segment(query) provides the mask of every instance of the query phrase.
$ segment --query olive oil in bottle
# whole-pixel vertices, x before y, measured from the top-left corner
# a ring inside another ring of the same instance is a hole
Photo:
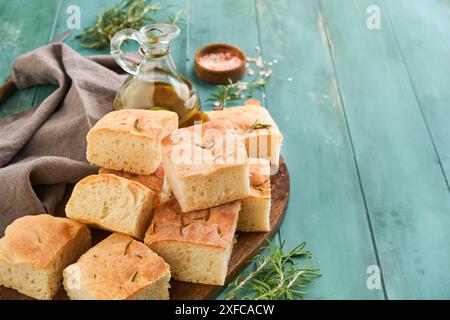
[[[117,94],[114,104],[114,109],[128,109],[169,110],[177,113],[179,118],[179,126],[184,127],[193,125],[195,121],[207,121],[207,115],[201,111],[200,98],[191,82],[184,76],[177,71],[170,54],[169,42],[180,34],[180,29],[175,25],[163,23],[158,23],[143,27],[139,31],[128,29],[121,31],[114,36],[111,42],[111,53],[121,67],[131,75],[125,81]],[[129,39],[137,41],[140,45],[140,52],[142,59],[140,65],[134,65],[123,58],[123,54],[120,48],[123,41]]]

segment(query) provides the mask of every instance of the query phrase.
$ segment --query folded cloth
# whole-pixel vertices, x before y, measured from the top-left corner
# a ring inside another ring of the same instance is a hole
[[[50,44],[18,57],[13,65],[13,78],[18,89],[47,84],[58,85],[58,89],[39,105],[24,112],[5,119],[0,119],[0,236],[3,236],[6,226],[19,217],[24,215],[44,213],[52,213],[63,198],[66,184],[76,182],[87,175],[96,172],[97,168],[88,164],[85,157],[86,147],[86,134],[99,118],[112,109],[114,97],[125,77],[110,56],[83,57],[65,44]]]

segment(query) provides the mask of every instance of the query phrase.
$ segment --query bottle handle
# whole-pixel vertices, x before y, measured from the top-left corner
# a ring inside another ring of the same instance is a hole
[[[115,60],[118,64],[120,66],[127,72],[133,75],[138,75],[138,65],[129,61],[124,58],[124,54],[121,48],[122,45],[125,40],[133,40],[139,43],[139,45],[142,45],[142,42],[139,36],[139,32],[134,29],[124,29],[115,34],[111,41],[110,46],[111,50],[111,54]]]

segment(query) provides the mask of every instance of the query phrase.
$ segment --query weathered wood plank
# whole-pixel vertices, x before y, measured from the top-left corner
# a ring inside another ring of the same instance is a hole
[[[447,179],[447,185],[450,178],[450,110],[449,106],[450,96],[450,44],[449,40],[450,26],[450,0],[423,0],[409,1],[401,0],[399,1],[383,1],[384,5],[387,10],[386,20],[392,25],[395,37],[405,62],[424,116]]]
[[[272,81],[267,88],[267,105],[284,134],[283,155],[288,163],[291,176],[291,201],[281,233],[291,247],[306,239],[314,255],[314,265],[320,268],[323,275],[311,288],[312,294],[310,298],[321,299],[383,299],[383,290],[369,290],[366,285],[368,265],[377,265],[358,179],[332,64],[329,54],[327,41],[317,1],[304,1],[300,2],[257,0],[262,51],[267,60],[277,59]]]
[[[29,0],[10,1],[4,0],[0,0],[0,82],[3,82],[10,73],[14,59],[19,55],[43,45],[48,42],[52,32],[53,23],[58,6],[58,0],[44,1],[44,2]],[[29,88],[15,93],[6,101],[0,107],[0,118],[8,116],[27,109],[32,106],[35,92],[35,88]]]
[[[321,0],[322,15],[329,31],[329,41],[345,108],[360,174],[382,267],[388,298],[400,299],[429,298],[449,298],[450,275],[442,270],[450,269],[450,252],[446,249],[450,233],[450,201],[447,186],[420,110],[411,82],[389,25],[385,20],[380,30],[368,30],[366,25],[368,5],[382,5],[377,0],[353,0],[343,1]],[[385,17],[386,13],[382,8],[380,16]]]
[[[248,56],[256,56],[255,48],[258,46],[258,34],[254,1],[243,1],[238,3],[232,4],[228,1],[218,1],[196,0],[191,2],[190,33],[190,38],[188,58],[188,76],[194,80],[196,86],[199,90],[203,102],[208,98],[209,94],[216,90],[215,86],[210,85],[198,80],[193,71],[195,54],[198,49],[203,46],[210,43],[227,43],[235,45],[245,51]],[[212,103],[203,103],[204,109],[213,109]],[[261,98],[260,94],[256,92],[255,98]]]

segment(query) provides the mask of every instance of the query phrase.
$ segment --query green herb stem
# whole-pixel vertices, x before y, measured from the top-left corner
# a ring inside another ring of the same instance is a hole
[[[253,97],[254,90],[260,90],[262,91],[269,80],[271,75],[270,74],[263,77],[257,76],[252,80],[248,82],[244,82],[240,81],[233,83],[231,82],[227,85],[221,85],[217,86],[217,92],[210,94],[209,98],[205,101],[214,102],[216,109],[221,110],[226,107],[229,102],[233,101],[237,101],[243,99],[244,97],[249,98]]]
[[[169,6],[162,6],[158,3],[152,3],[148,0],[127,0],[111,8],[104,11],[99,17],[94,25],[85,29],[83,34],[76,37],[81,42],[81,46],[94,49],[102,49],[109,46],[111,38],[119,31],[126,28],[132,28],[136,29],[141,27],[146,24],[155,22],[154,18],[149,15],[151,14],[155,14],[159,11],[167,9]],[[183,10],[180,10],[169,16],[168,23],[181,23]]]
[[[308,293],[302,290],[316,278],[320,276],[319,270],[310,267],[310,261],[312,257],[311,252],[305,249],[306,242],[300,243],[297,247],[286,253],[284,252],[285,240],[279,246],[271,243],[264,248],[269,250],[268,256],[259,255],[254,258],[256,265],[256,270],[237,278],[235,282],[230,285],[230,290],[226,296],[227,300],[234,299],[241,293],[245,295],[242,299],[260,300],[273,299],[301,299]],[[305,262],[300,266],[301,261]]]

